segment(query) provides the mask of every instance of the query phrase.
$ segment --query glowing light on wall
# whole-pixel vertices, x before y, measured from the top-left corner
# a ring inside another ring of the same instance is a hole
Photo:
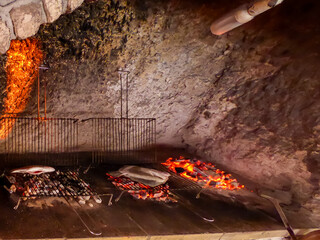
[[[6,72],[7,76],[6,95],[4,102],[4,109],[0,117],[0,139],[6,138],[12,129],[15,123],[15,117],[22,112],[23,112],[27,105],[34,81],[37,79],[39,72],[39,66],[43,58],[43,54],[40,47],[40,43],[37,39],[31,38],[30,39],[20,40],[12,40],[11,43],[10,48],[7,52]],[[2,117],[8,117],[11,119],[5,119]]]

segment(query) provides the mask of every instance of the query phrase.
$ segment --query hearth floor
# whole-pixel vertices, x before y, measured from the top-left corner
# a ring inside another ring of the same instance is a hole
[[[197,209],[191,209],[184,204],[179,203],[170,203],[168,204],[157,202],[137,200],[125,193],[118,202],[113,202],[112,206],[106,206],[109,200],[109,196],[102,196],[103,203],[95,207],[76,208],[80,214],[87,219],[88,215],[94,220],[94,224],[88,224],[92,229],[103,232],[99,237],[111,238],[114,237],[140,237],[137,239],[144,239],[151,236],[158,236],[156,239],[163,239],[159,236],[167,236],[170,239],[185,239],[183,238],[170,238],[169,236],[196,236],[195,234],[201,234],[198,236],[210,236],[212,240],[214,235],[219,239],[224,233],[249,232],[261,232],[279,230],[283,230],[283,226],[278,222],[259,212],[255,212],[247,210],[241,207],[210,199],[211,198],[203,194],[200,199],[195,199],[196,191],[192,190],[182,190],[177,192],[190,202],[192,206],[196,206]],[[73,210],[67,204],[63,203],[64,199],[60,201],[52,202],[53,207],[45,204],[40,208],[32,208],[28,207],[23,204],[16,210],[13,209],[13,205],[8,199],[9,194],[2,190],[0,192],[0,239],[27,239],[50,238],[90,238],[95,237],[86,230]],[[95,190],[99,193],[104,192],[114,193],[116,198],[119,194],[119,191],[115,190],[113,186],[102,173],[105,171],[101,170],[90,170],[87,176],[89,182],[95,186]],[[202,212],[215,219],[212,223],[204,220],[199,216]]]

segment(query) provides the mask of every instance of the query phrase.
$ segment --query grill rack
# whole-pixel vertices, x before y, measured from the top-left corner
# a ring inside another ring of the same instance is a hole
[[[160,171],[164,171],[169,173],[170,175],[169,179],[166,184],[170,187],[168,189],[170,193],[174,193],[176,191],[190,191],[192,190],[196,192],[196,198],[199,198],[201,193],[204,189],[204,188],[195,182],[192,181],[188,179],[186,179],[170,171],[164,166],[160,164],[151,164],[153,165],[149,165],[145,166],[148,167],[156,169]],[[117,187],[113,185],[112,188],[105,188],[108,190],[114,190],[120,192],[120,194],[115,198],[115,202],[117,202],[120,200],[124,193],[127,193],[131,191],[142,191],[146,189],[144,188],[139,188],[135,187],[134,189],[120,189]],[[110,181],[112,180],[107,180]]]
[[[15,178],[17,181],[18,185],[23,185],[27,186],[32,189],[28,196],[22,195],[21,197],[33,198],[34,197],[68,197],[91,196],[98,195],[85,181],[80,178],[76,172],[72,171],[63,172],[58,170],[52,173],[44,173],[40,175],[20,174],[15,174]],[[79,188],[76,190],[72,189],[74,188]],[[68,182],[64,181],[68,180]],[[31,186],[28,185],[31,184]]]
[[[155,149],[156,141],[156,118],[91,118],[83,120],[82,122],[89,121],[92,129],[92,162],[97,164],[115,162],[121,161],[121,163],[152,163],[156,162],[156,153]],[[144,149],[149,151],[153,148],[152,154],[144,154]]]
[[[154,168],[159,170],[162,171],[168,172],[170,175],[169,181],[170,187],[173,190],[178,190],[176,191],[185,190],[201,190],[204,188],[197,183],[193,181],[182,177],[169,170],[169,169],[161,164],[158,164],[153,166]]]
[[[86,182],[79,176],[79,172],[70,170],[64,171],[57,170],[57,171],[50,173],[44,173],[39,175],[23,174],[20,173],[16,174],[7,175],[3,175],[6,180],[4,187],[11,195],[15,192],[8,186],[24,187],[21,189],[17,189],[15,194],[18,198],[14,209],[17,210],[22,200],[25,201],[34,199],[38,199],[46,197],[55,197],[64,198],[67,202],[70,200],[74,200],[79,203],[78,200],[88,200],[92,198],[96,201],[100,199],[101,204],[101,196],[109,196],[108,206],[112,206],[113,193],[98,193],[91,188],[90,184]],[[10,178],[12,179],[14,177],[15,184],[11,183]],[[31,189],[26,195],[25,193],[27,188]],[[83,197],[90,197],[87,199],[81,198]],[[76,190],[73,188],[79,188]]]
[[[88,151],[89,155],[85,155],[86,161],[91,157],[90,162],[94,164],[107,163],[131,163],[135,162],[146,163],[152,163],[156,162],[156,119],[152,118],[91,118],[82,120],[71,118],[45,118],[23,117],[0,117],[0,125],[8,135],[4,139],[0,141],[0,155],[3,155],[4,161],[0,161],[0,166],[17,166],[35,164],[57,166],[78,166],[80,162],[79,154],[82,160],[81,146],[85,146],[83,151]]]
[[[5,154],[3,164],[6,166],[26,165],[31,164],[62,165],[78,165],[78,154],[75,150],[75,146],[79,146],[78,137],[79,130],[78,119],[68,118],[44,118],[46,119],[30,117],[2,117],[0,120],[2,126],[7,134],[7,137],[1,143],[1,152]],[[59,159],[58,163],[56,159]]]
[[[54,197],[69,198],[74,198],[75,200],[80,197],[84,197],[86,196],[90,197],[99,196],[85,181],[80,178],[77,172],[71,171],[62,172],[58,170],[52,173],[45,173],[38,175],[22,174],[18,173],[18,174],[5,175],[5,177],[8,181],[8,184],[4,186],[11,194],[15,191],[18,198],[18,200],[14,209],[17,210],[22,200],[26,201],[26,200],[42,198],[43,197]],[[11,186],[15,186],[15,190],[12,190]],[[112,199],[113,195],[108,193]],[[6,186],[10,184],[10,188]],[[108,205],[110,204],[110,200]]]

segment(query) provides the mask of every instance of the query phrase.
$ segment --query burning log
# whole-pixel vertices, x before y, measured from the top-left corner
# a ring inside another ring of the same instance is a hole
[[[203,187],[222,189],[229,190],[238,190],[244,188],[244,185],[239,184],[237,180],[231,177],[231,174],[225,174],[225,172],[218,169],[211,163],[206,163],[199,160],[194,159],[194,160],[184,158],[181,155],[179,159],[175,158],[170,158],[165,161],[167,162],[161,163],[164,165],[171,171],[183,177],[191,180],[196,182]]]

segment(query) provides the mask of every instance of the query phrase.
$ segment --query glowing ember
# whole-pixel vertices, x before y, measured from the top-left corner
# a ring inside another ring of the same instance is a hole
[[[37,77],[39,72],[38,68],[43,57],[43,53],[40,49],[40,42],[36,39],[28,39],[24,40],[12,40],[11,43],[10,48],[7,52],[7,61],[6,65],[7,81],[6,92],[7,96],[4,100],[4,110],[1,117],[13,117],[8,120],[1,119],[0,124],[0,139],[6,138],[14,125],[15,121],[14,117],[16,117],[19,113],[23,112],[27,104],[32,89],[32,85]]]
[[[211,187],[220,189],[235,190],[244,188],[244,186],[238,183],[235,178],[231,178],[231,174],[225,174],[225,172],[218,169],[211,163],[205,163],[199,160],[194,160],[186,159],[183,157],[178,158],[180,159],[176,159],[170,158],[166,160],[167,161],[161,164],[167,166],[169,170],[183,177],[191,180],[196,182],[205,187]]]
[[[171,197],[170,196],[169,186],[167,183],[159,186],[153,187],[136,182],[126,177],[120,176],[122,177],[114,177],[111,175],[107,173],[106,175],[108,176],[108,180],[112,181],[112,184],[116,186],[119,190],[126,191],[135,198],[144,200],[149,199],[157,201],[172,202],[176,202],[176,200]]]

